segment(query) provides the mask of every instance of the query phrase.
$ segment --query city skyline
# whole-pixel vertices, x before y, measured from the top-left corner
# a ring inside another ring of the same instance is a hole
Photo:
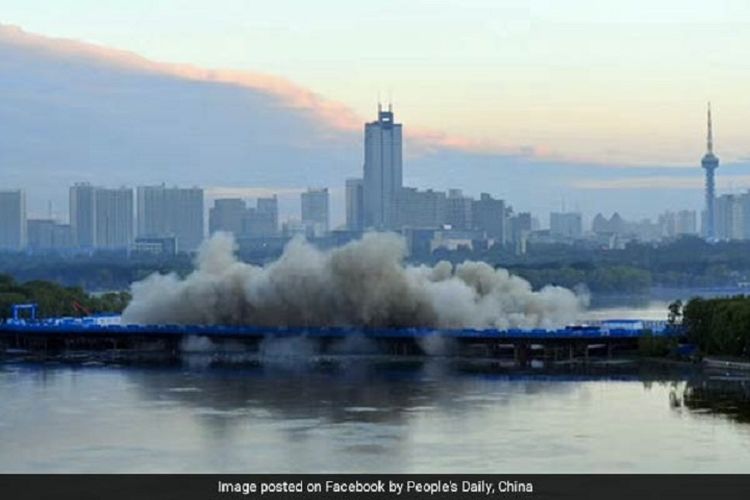
[[[434,249],[498,245],[523,254],[528,243],[588,244],[607,249],[623,248],[628,241],[663,241],[686,235],[700,235],[709,241],[750,240],[750,190],[740,195],[726,193],[716,196],[714,175],[719,162],[715,153],[710,102],[707,111],[706,153],[700,162],[706,176],[703,210],[699,229],[697,211],[682,209],[660,213],[657,219],[626,220],[616,210],[609,218],[600,211],[588,224],[579,210],[549,211],[549,225],[542,229],[538,214],[515,211],[512,205],[484,191],[477,200],[456,187],[443,191],[404,186],[402,166],[402,125],[398,123],[391,103],[385,108],[378,104],[376,121],[364,123],[364,162],[360,178],[345,178],[346,202],[346,225],[331,227],[329,188],[308,188],[299,195],[300,219],[286,219],[280,225],[278,196],[256,197],[254,207],[241,197],[214,198],[213,206],[205,207],[205,191],[201,187],[185,188],[160,185],[110,188],[77,182],[69,188],[69,222],[27,217],[24,191],[1,191],[4,215],[0,221],[0,247],[13,250],[74,250],[195,251],[206,236],[222,231],[232,233],[243,246],[249,244],[262,252],[277,248],[296,234],[337,246],[371,230],[400,232],[406,239],[410,249],[431,253]]]
[[[279,193],[279,211],[284,217],[294,211],[296,196],[310,186],[330,186],[333,227],[344,223],[345,191],[339,179],[358,176],[362,165],[361,134],[348,128],[360,118],[347,106],[338,106],[315,93],[274,76],[248,83],[245,73],[229,74],[165,66],[106,48],[45,38],[3,26],[0,30],[0,48],[13,93],[0,100],[0,118],[11,125],[9,133],[0,138],[0,154],[6,187],[36,188],[28,203],[30,215],[46,215],[50,200],[58,212],[65,212],[65,201],[54,188],[80,179],[111,187],[139,184],[202,185],[208,194],[245,189]],[[557,210],[563,202],[592,218],[596,213],[617,211],[630,218],[652,217],[674,205],[700,211],[703,205],[695,196],[704,182],[695,170],[695,158],[701,154],[699,121],[680,124],[679,131],[691,139],[692,162],[683,167],[666,164],[634,167],[616,163],[607,166],[548,159],[524,153],[506,154],[472,150],[441,131],[429,133],[404,119],[407,126],[404,150],[404,185],[445,190],[460,184],[465,193],[475,196],[488,189],[520,210],[538,212]],[[723,167],[717,190],[739,192],[750,186],[750,162],[733,160],[729,151],[729,123],[737,119],[739,107],[718,107]],[[396,99],[400,115],[413,113],[419,106]],[[48,70],[51,64],[57,68],[62,56],[68,65],[52,77]],[[23,133],[34,127],[48,142]],[[41,103],[49,88],[56,88],[45,108]],[[639,109],[645,118],[654,116],[653,109]],[[493,117],[499,124],[509,121],[507,115]],[[338,117],[347,122],[345,126],[330,122]],[[17,109],[28,109],[26,115],[18,116]],[[698,115],[705,98],[694,109]],[[103,92],[82,92],[97,87]]]

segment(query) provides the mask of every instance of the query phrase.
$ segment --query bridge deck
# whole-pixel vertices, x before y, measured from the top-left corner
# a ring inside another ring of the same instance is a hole
[[[116,336],[121,338],[134,337],[180,337],[199,336],[213,338],[233,338],[304,337],[331,339],[345,338],[357,335],[377,339],[416,339],[435,336],[465,340],[508,341],[600,340],[615,339],[635,339],[647,333],[657,336],[679,336],[681,332],[662,323],[652,323],[640,328],[611,328],[600,326],[581,326],[552,329],[522,329],[518,328],[502,329],[446,329],[424,328],[367,328],[345,327],[280,327],[201,325],[126,325],[87,323],[82,321],[70,322],[50,320],[33,321],[11,321],[0,325],[0,335],[18,334],[53,336]]]

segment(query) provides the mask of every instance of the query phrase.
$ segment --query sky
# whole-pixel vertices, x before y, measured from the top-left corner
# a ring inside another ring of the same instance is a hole
[[[290,205],[303,187],[329,185],[340,213],[344,178],[361,173],[361,123],[372,119],[377,101],[392,101],[406,134],[404,179],[408,185],[439,188],[462,187],[473,196],[486,189],[509,200],[517,209],[544,212],[565,206],[589,214],[617,211],[637,219],[665,209],[701,209],[702,173],[698,166],[705,147],[705,103],[712,101],[716,150],[722,162],[718,179],[719,192],[750,189],[750,91],[750,1],[697,1],[477,0],[348,2],[335,0],[259,2],[245,0],[75,1],[0,0],[0,24],[19,28],[46,47],[67,46],[66,38],[83,43],[72,50],[86,54],[90,45],[100,47],[108,62],[101,78],[89,81],[88,61],[61,53],[50,56],[14,46],[15,32],[0,33],[11,41],[0,71],[14,72],[19,85],[0,89],[0,117],[16,129],[0,136],[0,159],[11,165],[0,178],[0,184],[22,187],[50,180],[46,192],[30,199],[32,209],[40,214],[61,184],[79,180],[99,182],[181,182],[177,166],[156,170],[174,152],[194,174],[182,181],[200,183],[216,194],[242,188],[287,193]],[[158,117],[176,111],[188,125],[171,127]],[[262,116],[275,136],[247,122],[254,112]],[[309,152],[311,137],[326,137],[328,150]],[[123,49],[148,60],[134,62],[109,49]],[[183,80],[158,80],[146,74],[151,71]],[[70,141],[64,155],[52,138]],[[33,129],[49,139],[40,147],[40,136],[27,134]],[[249,90],[241,95],[232,88],[237,84]],[[211,82],[211,86],[189,85],[194,81]],[[291,106],[274,104],[277,97]]]
[[[331,100],[341,102],[362,116],[370,116],[377,99],[394,102],[404,123],[462,136],[494,150],[532,150],[547,157],[607,164],[692,166],[701,153],[706,100],[714,101],[718,147],[725,161],[750,159],[750,146],[744,133],[750,113],[750,1],[673,0],[647,1],[545,0],[477,0],[352,2],[335,0],[302,1],[192,0],[129,0],[5,1],[1,3],[2,22],[44,35],[72,38],[133,51],[156,61],[189,63],[204,67],[252,70],[282,76]]]

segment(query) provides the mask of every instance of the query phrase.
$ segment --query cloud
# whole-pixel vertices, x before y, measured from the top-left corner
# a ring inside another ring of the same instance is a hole
[[[313,111],[325,120],[330,125],[339,130],[358,130],[362,121],[351,109],[340,103],[326,99],[281,77],[258,72],[240,71],[228,69],[207,69],[187,64],[177,64],[152,61],[133,52],[100,46],[69,39],[47,37],[26,32],[19,27],[0,24],[0,39],[5,42],[63,55],[88,58],[100,62],[140,71],[198,81],[236,85],[266,92],[280,98],[291,107]]]
[[[291,196],[298,195],[305,191],[305,188],[274,187],[245,187],[215,186],[206,188],[204,190],[206,197],[210,199],[233,198],[253,198],[270,197],[275,195],[280,196]]]
[[[266,73],[217,68],[209,69],[187,64],[179,64],[153,61],[132,52],[69,39],[48,37],[29,33],[16,26],[0,24],[0,42],[53,53],[62,56],[83,57],[97,62],[137,71],[195,81],[233,85],[264,92],[279,98],[285,105],[295,109],[310,111],[335,131],[350,132],[360,132],[366,120],[344,104],[325,98],[284,78]],[[525,147],[504,146],[426,128],[410,127],[406,132],[406,136],[415,143],[412,150],[417,153],[445,149],[454,149],[469,152],[498,153],[526,156],[544,150],[537,147]],[[335,140],[335,136],[328,137]]]
[[[704,189],[704,178],[702,174],[693,177],[681,176],[648,176],[607,179],[581,179],[571,182],[570,186],[578,189],[589,190],[657,190],[670,189],[691,190]],[[739,189],[750,188],[750,175],[721,175],[716,178],[717,187],[724,189]]]

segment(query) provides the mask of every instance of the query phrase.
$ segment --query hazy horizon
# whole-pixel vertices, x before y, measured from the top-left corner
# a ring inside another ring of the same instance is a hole
[[[669,208],[701,211],[706,100],[713,101],[716,150],[722,162],[717,174],[719,194],[750,188],[750,149],[742,137],[750,116],[743,89],[750,80],[739,61],[729,68],[729,58],[742,50],[732,26],[750,21],[750,7],[727,1],[708,10],[696,3],[684,4],[682,10],[621,4],[610,13],[577,1],[569,10],[545,7],[539,16],[540,2],[471,3],[450,23],[450,3],[410,6],[397,15],[379,9],[375,21],[366,21],[367,8],[325,3],[319,11],[331,14],[352,38],[351,46],[335,47],[318,13],[305,22],[303,5],[289,14],[288,30],[278,28],[282,18],[274,5],[263,18],[249,16],[245,4],[229,1],[208,9],[192,4],[173,19],[169,8],[147,10],[140,2],[98,9],[82,1],[69,6],[72,14],[89,7],[87,22],[58,22],[54,16],[58,5],[43,9],[21,4],[6,11],[0,25],[0,69],[6,81],[0,97],[0,119],[8,128],[0,137],[1,182],[4,188],[26,189],[30,217],[46,217],[49,201],[57,217],[67,217],[67,186],[80,180],[108,186],[162,183],[205,186],[209,199],[229,194],[249,198],[278,191],[283,219],[299,212],[298,193],[309,186],[331,189],[333,225],[343,222],[344,178],[362,175],[362,125],[375,117],[377,99],[393,102],[397,120],[404,124],[404,184],[422,188],[460,188],[474,197],[484,191],[505,199],[518,211],[531,211],[545,224],[548,212],[564,207],[586,214],[618,212],[630,220],[651,217]],[[399,35],[409,21],[424,39],[390,39],[379,48],[350,31],[353,26],[370,27],[379,20]],[[582,38],[596,31],[602,46],[559,58],[554,51],[583,46]],[[319,58],[301,40],[315,40],[331,49]],[[423,26],[412,17],[420,9],[435,26]],[[456,45],[446,51],[447,41],[437,38],[441,27]],[[480,23],[480,14],[495,12],[499,19]],[[208,16],[205,30],[197,29],[199,13]],[[603,60],[604,46],[614,50],[611,61]],[[267,53],[271,43],[279,42],[275,56]],[[654,57],[672,55],[655,67]],[[129,27],[120,31],[107,18]],[[467,54],[464,70],[457,54]],[[631,73],[640,62],[644,71]],[[140,15],[144,23],[129,24]]]

